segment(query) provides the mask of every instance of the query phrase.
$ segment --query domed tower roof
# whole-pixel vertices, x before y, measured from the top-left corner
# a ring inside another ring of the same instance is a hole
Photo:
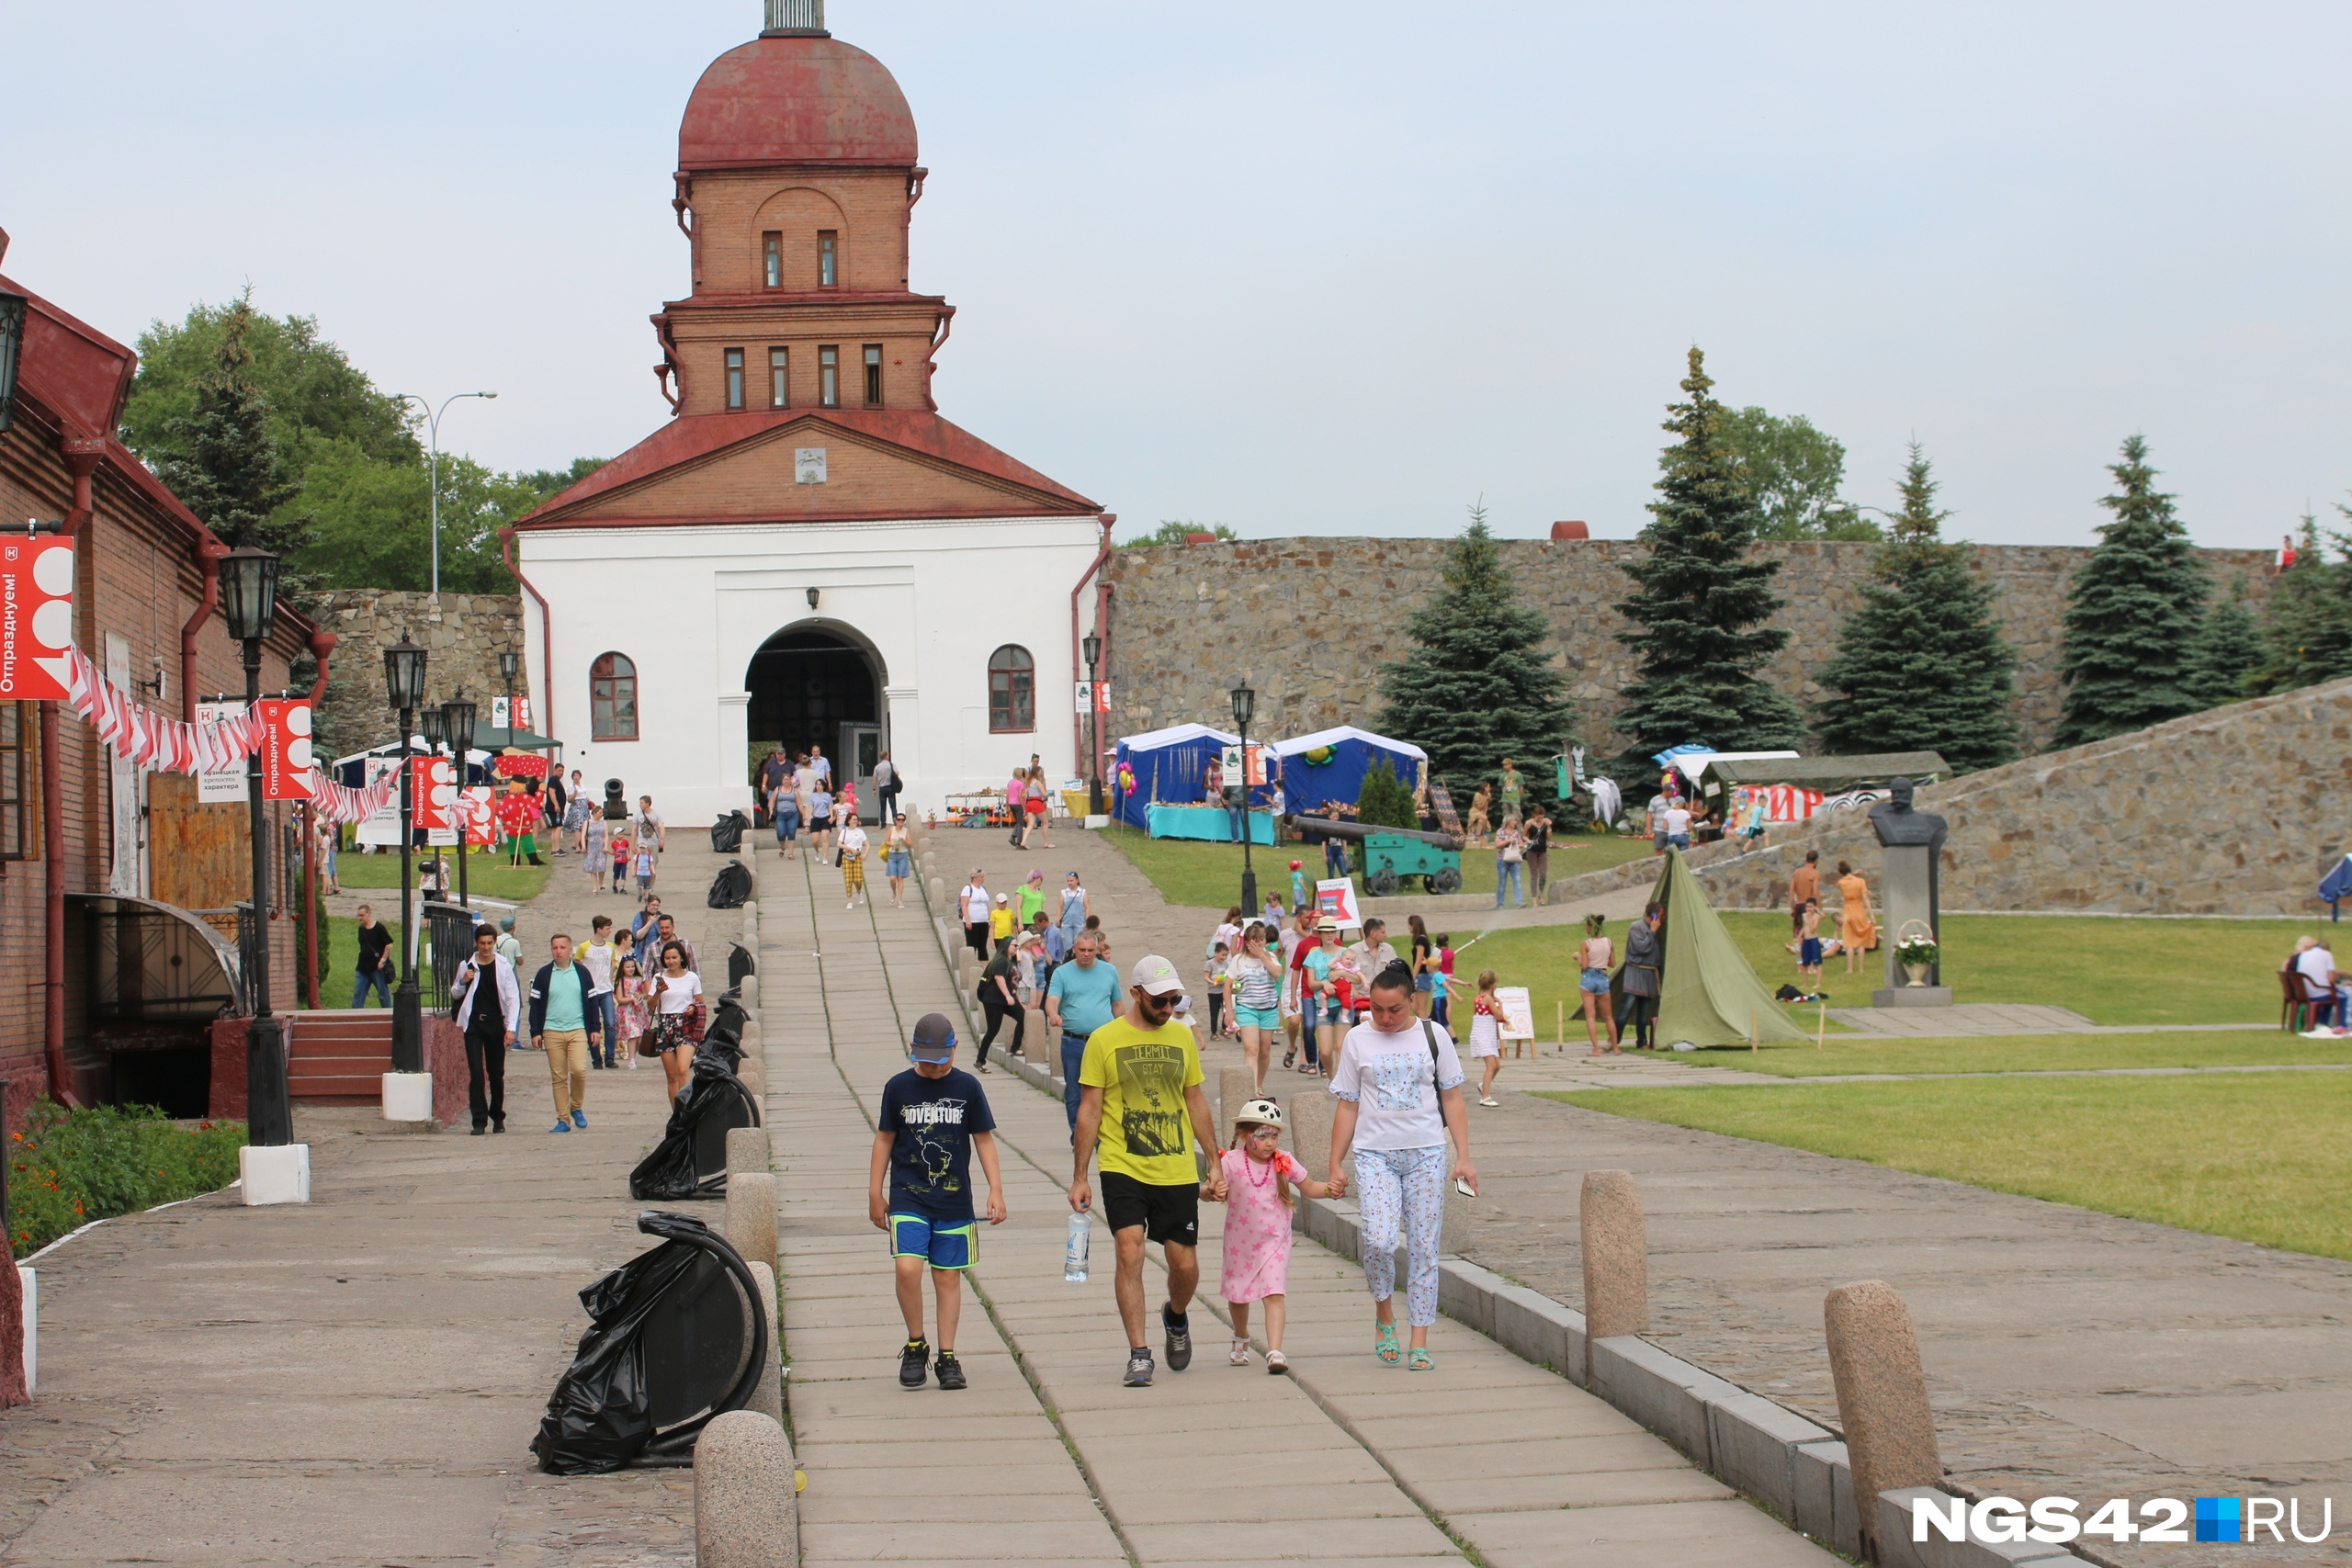
[[[907,167],[917,163],[917,132],[907,100],[889,71],[870,54],[820,32],[797,30],[764,35],[719,57],[703,73],[688,101],[680,128],[678,168],[688,173],[813,162]]]

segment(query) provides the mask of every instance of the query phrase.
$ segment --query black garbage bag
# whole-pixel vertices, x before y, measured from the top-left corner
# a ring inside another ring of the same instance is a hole
[[[717,874],[707,897],[707,903],[709,908],[722,909],[741,908],[750,897],[752,886],[751,873],[740,861],[732,861]]]
[[[751,825],[750,820],[741,810],[732,810],[718,817],[711,829],[711,842],[714,852],[727,854],[740,853],[744,831]]]
[[[752,954],[740,942],[731,942],[728,964],[728,986],[730,990],[739,989],[743,979],[756,973],[756,965]]]
[[[691,1064],[689,1084],[673,1101],[663,1138],[629,1174],[629,1195],[637,1201],[686,1199],[722,1193],[725,1180],[724,1141],[727,1127],[758,1124],[758,1111],[747,1090],[736,1077],[724,1049],[698,1049]]]
[[[605,1473],[623,1468],[641,1451],[653,1432],[639,1330],[662,1294],[695,1265],[696,1248],[671,1238],[579,1292],[592,1325],[580,1339],[573,1362],[559,1381],[531,1449],[545,1472],[570,1475]],[[684,1216],[650,1213],[639,1217],[639,1230],[672,1237],[678,1226],[707,1230],[702,1222]]]
[[[736,1275],[738,1304],[752,1300],[751,1278],[739,1254],[702,1222],[685,1215],[655,1212],[639,1215],[639,1230],[663,1241],[579,1292],[592,1322],[550,1397],[539,1431],[530,1445],[543,1472],[564,1475],[603,1474],[626,1467],[657,1441],[665,1452],[688,1448],[712,1416],[744,1404],[766,1359],[764,1313],[744,1313],[750,1355],[740,1377],[680,1361],[680,1301],[668,1299],[680,1290],[687,1292],[684,1312],[699,1316],[726,1310],[725,1299],[710,1298],[709,1284],[716,1276]],[[649,1324],[657,1328],[649,1349]]]

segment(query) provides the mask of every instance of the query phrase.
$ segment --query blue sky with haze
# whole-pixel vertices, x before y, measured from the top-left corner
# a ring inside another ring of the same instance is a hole
[[[1882,506],[1914,432],[1938,464],[1957,536],[2009,544],[2087,542],[2119,439],[2143,430],[2199,543],[2270,547],[2305,507],[2352,498],[2352,141],[2341,66],[2352,54],[2352,7],[2323,5],[1093,5],[831,0],[830,26],[890,66],[912,102],[932,180],[915,219],[912,283],[961,307],[935,387],[946,416],[1136,523],[1222,520],[1247,535],[1452,533],[1476,496],[1510,536],[1578,517],[1607,536],[1638,530],[1685,346],[1700,343],[1726,400],[1808,415],[1849,446],[1849,495]],[[11,6],[9,112],[0,118],[0,214],[11,275],[119,337],[251,282],[263,310],[311,313],[387,389],[501,391],[451,412],[448,443],[500,468],[544,467],[621,450],[662,422],[649,314],[687,289],[685,244],[668,209],[678,116],[702,66],[759,28],[759,3],[217,4]]]

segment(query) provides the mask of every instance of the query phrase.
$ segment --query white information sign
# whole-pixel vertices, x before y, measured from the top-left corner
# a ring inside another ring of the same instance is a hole
[[[198,773],[198,801],[203,804],[242,804],[247,800],[246,770],[241,762],[233,768],[216,772],[206,772]],[[242,702],[200,702],[198,705],[198,724],[215,723],[242,715],[246,707]]]
[[[1535,1032],[1529,988],[1524,987],[1498,987],[1495,994],[1501,1010],[1500,1037],[1507,1040],[1535,1040]]]
[[[359,824],[356,837],[359,844],[397,849],[401,843],[399,791],[396,784],[383,805]],[[364,759],[364,785],[372,785],[384,775],[396,773],[399,766],[398,757],[371,757]]]

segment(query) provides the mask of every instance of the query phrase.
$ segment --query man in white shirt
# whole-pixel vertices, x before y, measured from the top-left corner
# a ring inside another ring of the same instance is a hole
[[[989,955],[989,940],[992,898],[985,885],[985,871],[976,867],[967,883],[958,890],[958,907],[967,943],[977,958],[985,963]]]
[[[2340,977],[2335,968],[2332,952],[2313,937],[2300,938],[2294,967],[2304,981],[2307,994],[2315,1000],[2312,1021],[2314,1030],[2333,1020],[2335,1032],[2345,1032],[2344,1001],[2336,987]]]
[[[635,841],[640,852],[646,849],[650,839],[654,853],[666,852],[666,830],[663,818],[654,810],[651,795],[640,795],[639,810],[634,819]]]
[[[609,916],[596,915],[592,923],[592,941],[578,950],[578,959],[592,977],[591,1005],[600,1016],[601,1029],[592,1022],[590,1059],[592,1069],[617,1066],[615,1037],[617,1025],[616,998],[612,984],[616,954],[612,940],[613,921]],[[601,1035],[601,1056],[595,1044]]]
[[[1375,916],[1364,921],[1361,941],[1346,948],[1346,954],[1363,981],[1354,989],[1352,1012],[1358,1021],[1367,1014],[1371,1004],[1369,983],[1397,960],[1394,948],[1385,941],[1385,921]]]
[[[833,775],[831,762],[824,755],[820,746],[812,744],[809,754],[809,764],[815,777],[830,785]]]

